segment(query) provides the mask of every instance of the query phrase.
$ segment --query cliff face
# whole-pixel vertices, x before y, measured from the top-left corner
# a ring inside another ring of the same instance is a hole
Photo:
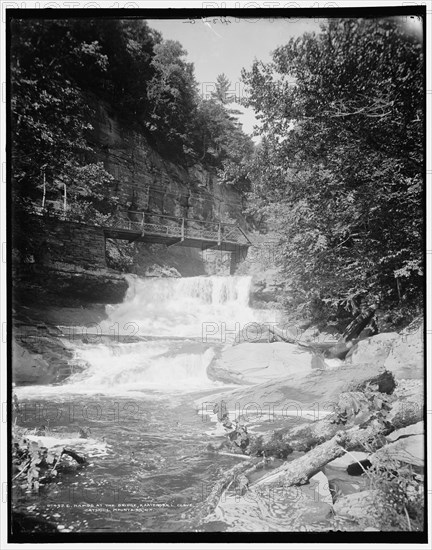
[[[89,133],[88,140],[94,151],[94,160],[103,162],[105,169],[115,177],[110,193],[118,197],[121,210],[143,211],[208,221],[219,221],[234,222],[244,227],[246,223],[242,213],[244,205],[242,195],[232,187],[219,182],[216,172],[199,164],[187,168],[161,156],[149,143],[139,126],[121,118],[113,106],[90,97],[89,102],[96,113],[92,121],[93,130]],[[129,245],[123,241],[114,241],[107,239],[107,266],[140,275],[165,276],[176,275],[191,276],[222,271],[229,273],[229,255],[209,250],[203,253],[196,249],[172,247],[139,243]]]
[[[130,123],[121,119],[112,107],[105,103],[99,101],[91,106],[96,110],[96,116],[92,123],[94,128],[89,137],[90,142],[95,151],[97,159],[103,162],[106,170],[114,176],[115,182],[112,191],[119,199],[122,206],[131,210],[148,210],[156,213],[207,220],[227,221],[231,218],[243,226],[245,222],[242,213],[242,195],[231,187],[220,183],[215,173],[198,164],[190,168],[182,167],[164,158],[151,147],[138,126],[133,127]]]
[[[121,301],[127,285],[119,271],[135,273],[142,276],[189,276],[209,274],[219,271],[229,273],[229,255],[210,250],[202,251],[191,248],[148,244],[106,239],[100,229],[70,222],[60,222],[38,219],[29,224],[34,255],[18,254],[21,259],[14,262],[15,273],[14,282],[15,295],[18,300],[26,303],[39,297],[42,302],[60,301],[64,307],[80,302],[114,303]],[[242,195],[230,186],[219,183],[216,173],[199,164],[187,168],[163,157],[151,147],[138,125],[122,119],[111,105],[89,97],[89,102],[96,112],[92,122],[93,129],[89,134],[88,139],[94,151],[93,161],[101,161],[114,178],[111,193],[118,197],[121,209],[143,211],[210,221],[233,221],[245,227],[245,220],[242,214]],[[28,233],[21,220],[15,220],[14,247],[20,250],[17,235],[22,232],[26,242]]]

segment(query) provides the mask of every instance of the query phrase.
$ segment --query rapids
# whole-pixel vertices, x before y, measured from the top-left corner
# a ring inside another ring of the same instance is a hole
[[[215,354],[215,350],[231,343],[236,334],[250,323],[266,321],[274,322],[275,312],[270,310],[255,311],[249,305],[251,278],[246,276],[232,277],[146,278],[128,275],[129,288],[122,304],[106,306],[107,319],[97,325],[89,326],[61,327],[65,335],[63,342],[65,346],[72,348],[77,372],[61,386],[29,386],[17,388],[18,397],[50,395],[86,394],[125,395],[136,394],[147,390],[171,393],[205,390],[221,386],[207,378],[207,369]]]
[[[275,322],[275,311],[255,311],[249,304],[251,281],[249,277],[142,278],[129,275],[129,289],[122,304],[107,306],[105,322],[91,326],[61,326],[64,345],[72,349],[76,372],[61,385],[43,386],[23,386],[15,388],[21,407],[18,424],[29,429],[44,427],[43,437],[33,436],[42,446],[48,441],[53,446],[74,442],[81,427],[91,434],[82,446],[90,461],[88,467],[68,470],[60,475],[58,482],[42,485],[38,494],[26,492],[25,484],[12,487],[14,508],[42,522],[49,522],[65,532],[158,531],[185,531],[196,529],[184,515],[185,511],[203,501],[224,470],[238,463],[239,458],[214,454],[211,446],[225,441],[225,435],[215,432],[214,417],[198,415],[191,404],[197,399],[208,398],[224,384],[208,379],[207,368],[218,351],[231,344],[236,334],[251,322]],[[249,523],[246,517],[241,525],[225,509],[226,521],[220,516],[201,526],[200,530],[263,530],[280,503],[272,502],[266,507],[259,506]]]

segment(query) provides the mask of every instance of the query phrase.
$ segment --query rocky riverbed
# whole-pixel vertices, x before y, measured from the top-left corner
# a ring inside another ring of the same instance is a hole
[[[423,414],[424,398],[423,325],[420,319],[402,331],[382,333],[362,340],[351,349],[344,360],[322,358],[318,360],[305,345],[335,336],[311,330],[298,334],[298,343],[270,342],[271,338],[258,330],[259,326],[229,343],[178,342],[168,351],[161,348],[152,360],[162,361],[160,368],[168,368],[169,362],[185,356],[182,376],[190,376],[193,357],[205,352],[206,362],[192,368],[206,369],[206,387],[187,398],[186,386],[182,390],[181,415],[197,412],[201,427],[191,418],[197,455],[209,469],[216,496],[208,507],[196,502],[198,522],[186,519],[185,527],[206,530],[248,531],[265,530],[387,530],[420,531],[422,527],[422,509],[424,469],[424,435]],[[15,384],[65,391],[83,391],[80,385],[68,385],[71,375],[83,375],[84,389],[87,364],[78,357],[91,357],[94,335],[77,334],[72,330],[75,325],[94,327],[107,321],[107,308],[95,305],[84,308],[49,305],[16,308],[13,356],[13,375]],[[112,384],[122,383],[125,378],[141,381],[137,363],[115,367]],[[227,477],[238,462],[249,464],[249,472],[238,474],[225,487],[211,464],[221,464]],[[125,337],[112,348],[106,335],[108,347],[114,355],[125,352],[124,345],[147,346],[143,340]],[[316,466],[299,477],[309,459]],[[202,371],[190,381],[202,383]],[[388,496],[394,491],[400,496],[393,502]],[[91,379],[100,384],[103,379],[99,375]],[[144,377],[154,371],[143,369]]]

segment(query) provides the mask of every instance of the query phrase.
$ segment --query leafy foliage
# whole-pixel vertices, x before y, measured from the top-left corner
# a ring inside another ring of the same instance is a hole
[[[20,487],[31,492],[38,492],[41,484],[48,483],[56,479],[61,468],[66,463],[70,462],[70,456],[78,464],[86,464],[85,458],[68,449],[57,447],[53,449],[49,449],[38,442],[29,437],[28,431],[21,429],[15,427],[13,442],[12,462],[14,473],[13,481],[23,477],[26,481]]]
[[[228,183],[244,185],[244,174],[237,171],[244,153],[252,144],[221,103],[216,106],[215,101],[203,102],[199,98],[192,64],[185,60],[186,52],[178,42],[164,39],[143,20],[91,19],[46,20],[42,19],[15,19],[12,24],[11,58],[13,157],[13,190],[15,203],[27,210],[39,205],[45,187],[48,201],[67,192],[68,206],[67,217],[80,221],[90,220],[96,216],[103,220],[115,207],[118,201],[112,193],[112,177],[96,159],[88,138],[94,116],[94,98],[111,103],[123,118],[141,126],[141,130],[159,151],[185,165],[201,161],[224,171]]]
[[[374,503],[378,510],[382,530],[422,531],[424,527],[424,476],[415,471],[412,465],[403,463],[388,456],[375,463],[367,472],[371,486],[376,492]]]
[[[247,104],[256,108],[261,125],[262,141],[256,152],[251,169],[254,185],[250,198],[250,211],[256,215],[264,215],[268,226],[280,235],[278,262],[281,270],[292,283],[295,299],[307,303],[319,300],[335,311],[341,306],[347,308],[366,295],[386,306],[394,306],[400,301],[420,300],[422,286],[423,171],[423,65],[421,44],[405,32],[399,19],[333,19],[323,25],[320,34],[306,34],[277,49],[271,63],[255,62],[251,70],[242,73],[250,94]]]
[[[86,132],[91,129],[90,121],[92,113],[78,84],[77,77],[85,67],[88,72],[102,73],[106,70],[107,58],[101,51],[100,45],[95,41],[79,40],[79,32],[72,33],[66,21],[16,20],[13,26],[13,38],[11,52],[13,146],[12,150],[13,166],[13,194],[17,205],[25,208],[32,207],[33,202],[41,200],[44,183],[49,193],[67,193],[72,200],[73,210],[69,211],[69,217],[84,207],[83,200],[88,202],[83,210],[98,210],[99,203],[105,203],[109,207],[116,199],[109,198],[108,185],[112,178],[103,168],[101,164],[93,163],[86,160],[91,150],[86,139]]]
[[[197,92],[193,69],[193,64],[187,62],[183,59],[187,52],[182,47],[178,41],[166,40],[155,46],[155,52],[151,64],[155,74],[148,84],[148,98],[152,106],[147,126],[160,137],[164,136],[169,145],[177,144],[187,147],[189,139],[189,135],[197,106]]]

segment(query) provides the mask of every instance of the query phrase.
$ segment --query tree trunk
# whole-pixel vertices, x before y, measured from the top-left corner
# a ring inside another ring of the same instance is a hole
[[[359,337],[359,336],[362,331],[369,323],[372,319],[375,314],[376,308],[374,307],[370,307],[358,315],[346,328],[342,336],[341,341],[343,342],[347,342]]]

